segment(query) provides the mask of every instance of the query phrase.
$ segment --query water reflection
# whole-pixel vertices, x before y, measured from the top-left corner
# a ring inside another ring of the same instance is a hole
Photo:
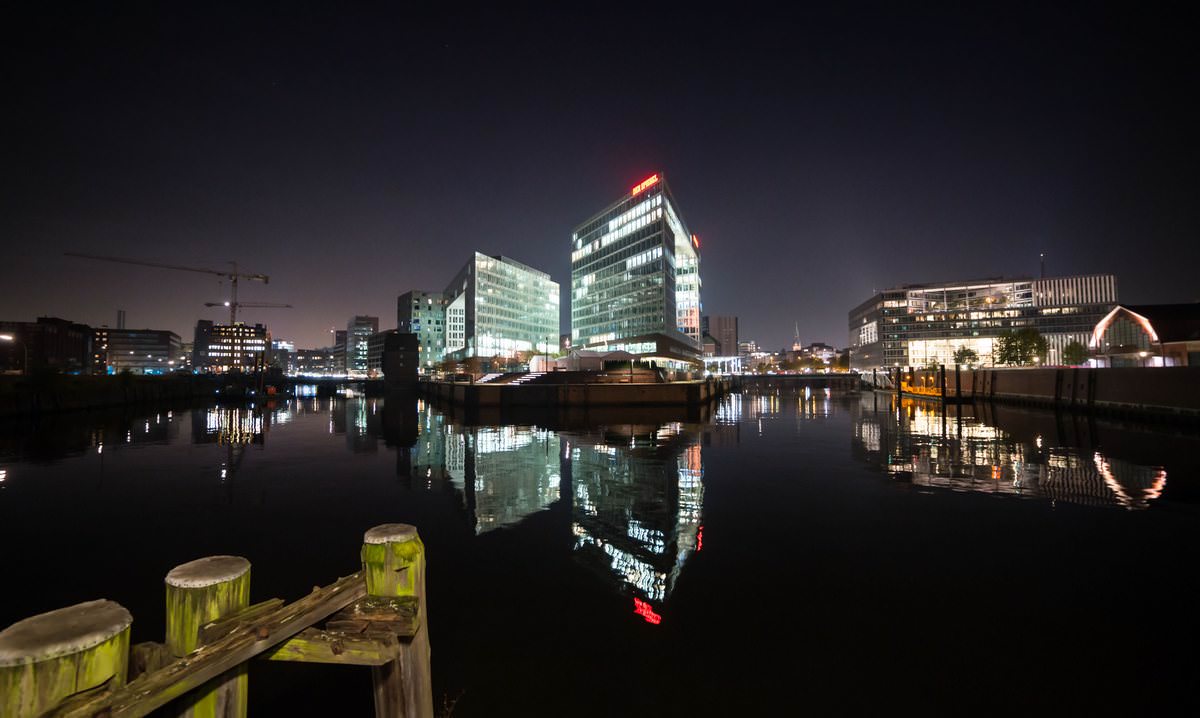
[[[571,522],[575,559],[631,595],[636,613],[652,624],[661,622],[662,608],[687,560],[702,547],[704,472],[699,434],[692,426],[675,423],[659,426],[626,425],[569,437],[564,452],[570,466],[572,483]]]
[[[1107,455],[1100,447],[1090,448],[1077,436],[1067,445],[1051,439],[1027,419],[1009,432],[996,426],[996,417],[977,416],[975,407],[941,406],[934,403],[867,394],[856,406],[852,448],[857,457],[882,468],[891,478],[926,489],[943,489],[1062,501],[1077,504],[1144,509],[1163,494],[1168,480],[1164,466],[1144,465]],[[1052,435],[1071,434],[1059,415]]]

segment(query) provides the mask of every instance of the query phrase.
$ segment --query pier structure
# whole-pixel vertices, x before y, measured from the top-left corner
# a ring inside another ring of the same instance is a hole
[[[26,618],[0,632],[0,714],[8,718],[47,716],[78,718],[143,716],[169,704],[176,716],[242,718],[247,714],[248,664],[251,659],[371,666],[377,718],[433,718],[433,708],[425,578],[425,549],[413,525],[388,523],[365,531],[361,552],[361,569],[290,603],[278,598],[250,604],[251,562],[239,556],[208,556],[176,566],[165,577],[167,618],[165,642],[129,643],[132,615],[115,601],[93,600]]]

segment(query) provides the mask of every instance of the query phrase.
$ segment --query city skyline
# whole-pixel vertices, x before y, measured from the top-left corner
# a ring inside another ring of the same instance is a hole
[[[829,9],[786,19],[685,16],[650,65],[609,37],[650,37],[614,19],[578,23],[568,15],[390,16],[250,9],[232,16],[224,9],[89,8],[68,17],[35,17],[13,49],[19,58],[5,195],[10,203],[0,222],[9,250],[1,272],[6,317],[30,321],[41,315],[112,327],[122,309],[131,328],[167,329],[189,337],[198,319],[219,320],[229,287],[206,278],[67,258],[64,251],[92,252],[219,269],[228,261],[272,277],[270,285],[242,286],[241,300],[293,303],[295,309],[245,311],[245,319],[303,347],[328,346],[329,330],[360,314],[391,318],[397,295],[411,287],[437,288],[469,250],[509,256],[569,284],[570,228],[610,198],[651,173],[664,172],[687,201],[688,222],[703,244],[704,313],[739,316],[741,336],[772,350],[790,344],[796,323],[802,340],[845,345],[845,312],[875,291],[896,285],[974,277],[1037,277],[1043,251],[1048,276],[1116,273],[1123,300],[1136,304],[1200,300],[1190,273],[1197,257],[1191,116],[1177,107],[1177,87],[1186,86],[1182,29],[1164,15],[1125,16],[1109,8],[951,7],[854,12]],[[584,57],[572,51],[578,34],[598,49]],[[569,297],[564,297],[559,328],[569,331]]]

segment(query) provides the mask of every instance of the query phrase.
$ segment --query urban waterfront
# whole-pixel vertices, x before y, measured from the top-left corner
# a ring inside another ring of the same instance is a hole
[[[500,712],[642,715],[786,705],[856,707],[908,706],[1070,708],[1196,704],[1180,656],[1197,637],[1189,583],[1199,543],[1200,437],[1193,429],[1122,425],[1083,416],[981,405],[947,408],[881,394],[801,391],[727,395],[702,422],[687,422],[667,408],[550,415],[472,425],[417,399],[282,399],[265,407],[233,406],[61,414],[7,423],[0,435],[0,526],[7,591],[0,624],[90,598],[115,599],[134,614],[133,641],[157,640],[165,619],[160,577],[182,560],[221,553],[244,555],[254,564],[253,599],[294,598],[357,568],[361,532],[376,524],[399,520],[418,525],[429,555],[429,599],[435,705],[461,716]],[[254,663],[251,674],[250,705],[269,714],[288,706],[364,715],[371,710],[370,674],[364,669]]]

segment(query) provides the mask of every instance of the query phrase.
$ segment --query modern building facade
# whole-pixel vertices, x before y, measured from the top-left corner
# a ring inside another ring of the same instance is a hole
[[[262,324],[249,325],[242,323],[232,324],[217,324],[209,320],[200,320],[196,325],[193,349],[193,370],[200,373],[223,373],[231,371],[249,372],[259,370],[266,363],[270,344],[270,334]]]
[[[974,350],[981,366],[994,364],[993,346],[1001,333],[1033,327],[1047,340],[1049,365],[1062,363],[1062,351],[1072,340],[1086,346],[1096,325],[1117,303],[1116,279],[1112,274],[1049,278],[995,279],[946,283],[905,285],[882,291],[849,312],[850,367],[856,370],[900,366],[953,365],[955,352],[964,347]]]
[[[545,273],[503,256],[489,256],[476,252],[446,289],[445,356],[458,360],[474,357],[510,359],[533,354],[553,354],[558,350],[560,297],[558,284]]]
[[[127,371],[134,374],[159,375],[169,373],[181,367],[182,347],[180,336],[168,330],[141,330],[101,327],[93,330],[93,373],[119,374]]]
[[[1094,328],[1088,346],[1094,363],[1099,366],[1119,367],[1142,366],[1200,366],[1200,303],[1154,305],[1119,305],[1101,319]]]
[[[344,368],[336,364],[336,355],[332,347],[311,349],[298,349],[295,354],[295,374],[301,376],[320,376],[339,375],[344,373]]]
[[[691,367],[701,352],[701,291],[699,239],[688,230],[680,210],[663,176],[656,174],[634,186],[630,192],[575,228],[572,235],[571,274],[571,335],[573,348],[603,351],[627,351],[648,362],[670,368]]]
[[[397,302],[397,328],[400,333],[413,334],[418,337],[418,354],[422,373],[426,373],[433,369],[443,358],[446,345],[446,309],[448,302],[445,293],[412,290],[399,296]]]
[[[379,331],[379,317],[360,315],[356,315],[350,319],[347,326],[345,350],[346,360],[346,373],[351,376],[362,377],[368,374],[368,358],[370,337]]]
[[[371,335],[368,340],[367,357],[367,377],[373,379],[383,377],[383,363],[385,348],[388,342],[388,336],[397,334],[399,330],[386,330]]]

